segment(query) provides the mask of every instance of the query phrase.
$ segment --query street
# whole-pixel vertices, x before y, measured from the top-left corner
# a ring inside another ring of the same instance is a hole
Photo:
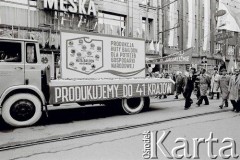
[[[108,108],[103,107],[81,108],[73,106],[67,110],[63,109],[50,111],[48,119],[42,119],[37,125],[30,127],[17,129],[13,129],[3,125],[1,119],[0,146],[1,150],[0,154],[2,160],[15,159],[23,160],[42,159],[50,160],[69,159],[88,159],[92,160],[105,159],[124,159],[135,160],[144,159],[142,157],[144,146],[142,133],[145,131],[159,131],[159,135],[163,131],[172,131],[164,144],[170,150],[177,146],[174,142],[176,138],[184,137],[189,141],[190,147],[189,151],[192,153],[193,138],[208,138],[212,131],[213,137],[219,139],[219,143],[215,144],[213,153],[217,155],[217,159],[221,159],[218,154],[218,149],[227,145],[220,142],[225,138],[229,137],[236,141],[236,147],[239,152],[239,131],[234,127],[238,126],[239,118],[239,114],[231,112],[231,106],[222,110],[219,109],[220,100],[211,100],[209,106],[202,105],[201,107],[196,107],[196,98],[190,110],[183,110],[184,99],[174,100],[172,95],[166,99],[160,100],[152,98],[152,102],[150,106],[150,110],[136,115],[123,115],[107,112]],[[200,159],[209,159],[207,152],[207,144],[203,144],[200,148],[199,155]],[[159,150],[158,155],[158,159],[167,159]]]
[[[216,160],[228,159],[232,160],[240,159],[240,132],[239,128],[240,114],[240,0],[20,0],[0,0],[0,160],[142,160],[147,159],[164,160],[187,159]]]

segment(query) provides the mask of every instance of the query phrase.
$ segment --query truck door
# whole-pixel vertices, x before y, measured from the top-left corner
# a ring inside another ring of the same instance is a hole
[[[19,41],[14,41],[0,40],[0,95],[8,88],[12,86],[21,85],[25,84],[24,83],[24,60],[23,55],[24,52],[23,47],[24,43]]]
[[[29,85],[31,85],[36,86],[40,91],[41,89],[41,65],[39,61],[40,58],[38,45],[35,44],[37,43],[31,42],[26,42],[25,45],[25,54],[26,52],[25,61],[25,78]]]

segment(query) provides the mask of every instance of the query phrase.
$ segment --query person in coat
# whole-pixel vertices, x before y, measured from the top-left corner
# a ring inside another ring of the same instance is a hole
[[[235,75],[232,76],[230,80],[229,89],[228,87],[229,94],[229,98],[233,106],[233,110],[232,111],[240,112],[238,111],[240,111],[239,98],[240,80],[240,76],[239,74],[240,72],[237,68],[235,71]]]
[[[209,101],[207,96],[207,92],[210,87],[210,77],[206,74],[206,70],[204,69],[202,69],[200,73],[199,79],[200,83],[199,81],[200,85],[200,93],[201,95],[197,103],[198,107],[199,106],[201,105],[203,100],[205,101],[205,105],[209,105]]]
[[[200,92],[200,83],[199,76],[200,78],[200,73],[195,73],[196,79],[195,81],[194,92],[197,98],[197,100],[199,100],[201,95]]]
[[[195,74],[196,70],[195,68],[191,68],[190,73],[186,72],[185,75],[184,80],[185,80],[183,92],[183,95],[185,99],[185,104],[184,109],[187,110],[188,110],[193,102],[192,98],[191,100],[191,95],[194,88],[194,85],[196,78]]]
[[[221,98],[220,97],[220,90],[219,83],[220,75],[218,73],[218,68],[214,68],[214,72],[211,79],[211,95],[210,99],[213,99],[215,93],[216,95],[217,93],[217,99]]]
[[[182,73],[183,72],[179,71],[176,79],[176,94],[175,99],[178,99],[178,96],[183,92],[184,80],[184,76],[183,78]]]
[[[225,69],[223,69],[221,70],[222,76],[220,76],[220,78],[218,82],[219,83],[218,86],[221,92],[222,98],[222,103],[219,107],[222,109],[225,104],[225,107],[228,107],[228,102],[229,94],[228,87],[229,89],[230,78],[232,78],[228,75],[227,74],[227,70]]]

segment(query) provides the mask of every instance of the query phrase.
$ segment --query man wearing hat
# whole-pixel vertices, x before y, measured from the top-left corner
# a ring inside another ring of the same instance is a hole
[[[214,72],[211,79],[211,89],[210,93],[211,91],[211,95],[210,99],[213,99],[215,93],[216,95],[217,93],[217,98],[218,100],[220,96],[220,92],[219,83],[220,75],[218,73],[218,69],[216,66],[214,69]]]
[[[228,74],[227,76],[227,71],[226,69],[222,69],[221,71],[222,75],[221,75],[219,80],[218,83],[220,84],[218,84],[219,88],[216,88],[218,89],[221,88],[220,89],[222,96],[222,103],[219,107],[222,109],[225,104],[225,107],[228,107],[228,101],[229,95],[228,86],[229,88],[230,78],[231,78]]]
[[[234,71],[235,73],[236,74],[231,77],[228,92],[229,90],[229,98],[233,106],[233,110],[232,111],[240,112],[238,111],[240,111],[239,98],[240,80],[240,76],[239,73],[240,73],[239,69],[235,69]]]

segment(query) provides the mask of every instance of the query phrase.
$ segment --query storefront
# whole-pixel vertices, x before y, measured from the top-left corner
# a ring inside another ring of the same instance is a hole
[[[42,59],[42,64],[50,65],[57,64],[59,60],[60,52],[60,30],[70,30],[98,32],[97,22],[98,20],[96,16],[97,11],[97,7],[92,0],[89,0],[84,3],[80,1],[74,5],[69,2],[71,1],[53,0],[55,1],[45,0],[41,1],[37,0],[23,0],[19,1],[15,0],[7,0],[3,1],[0,1],[0,37],[16,38],[37,40],[39,42]]]

